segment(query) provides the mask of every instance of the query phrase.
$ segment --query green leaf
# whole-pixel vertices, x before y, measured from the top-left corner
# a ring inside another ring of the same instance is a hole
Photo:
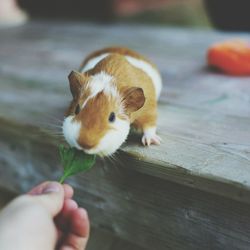
[[[91,168],[94,165],[96,157],[95,155],[90,155],[78,150],[74,148],[67,148],[63,146],[65,145],[59,145],[59,153],[61,161],[62,164],[64,169],[63,174],[63,175],[58,182],[63,183],[66,178],[70,176],[74,175],[80,172],[84,172]]]

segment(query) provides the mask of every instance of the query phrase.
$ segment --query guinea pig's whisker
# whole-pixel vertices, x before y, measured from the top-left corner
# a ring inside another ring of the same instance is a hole
[[[48,118],[49,119],[62,123],[62,120],[56,117],[52,114],[43,114],[43,116]]]
[[[63,137],[63,134],[59,132],[56,132],[51,130],[45,129],[41,129],[41,131],[50,135],[59,137]]]
[[[115,158],[114,154],[112,155],[110,155],[107,157],[106,158],[111,164],[108,165],[111,166],[115,168],[117,172],[120,172],[120,170],[118,166],[120,165],[120,164],[116,158]]]
[[[108,165],[107,162],[107,158],[101,158],[103,157],[99,158],[100,159],[102,163],[101,166],[104,173],[107,173],[108,172],[107,165]]]
[[[54,124],[46,123],[44,122],[39,124],[42,125],[45,127],[58,128],[62,129],[62,126]]]
[[[56,127],[45,125],[47,126],[43,126],[39,128],[42,130],[50,131],[50,132],[63,134],[63,133],[60,127]]]
[[[52,117],[49,118],[51,119],[44,119],[41,121],[37,123],[39,124],[43,127],[53,127],[61,130],[62,129],[63,121],[60,120],[56,118]],[[43,115],[46,116],[48,115]]]
[[[38,125],[39,124],[43,127],[50,127],[48,128],[52,127],[57,128],[61,130],[62,129],[63,121],[59,120],[53,120],[55,121],[49,120],[44,119],[40,121],[38,121]]]
[[[41,132],[43,132],[53,136],[62,137],[63,137],[63,133],[61,129],[57,129],[57,127],[55,130],[55,127],[51,127],[53,128],[43,126],[43,127],[40,128]]]
[[[116,156],[118,155],[114,153],[112,156],[112,158],[116,163],[117,168],[119,166],[124,166],[124,163],[119,159],[120,158]]]
[[[60,124],[57,120],[57,122],[53,121],[41,120],[43,121],[39,121],[36,123],[42,127],[52,127],[61,129],[63,124],[62,123],[61,121]]]
[[[107,156],[106,158],[107,162],[108,160],[113,166],[115,163],[111,156]]]

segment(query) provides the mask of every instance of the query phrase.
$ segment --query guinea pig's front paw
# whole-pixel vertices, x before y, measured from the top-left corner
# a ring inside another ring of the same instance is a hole
[[[142,139],[142,143],[144,146],[148,146],[152,144],[159,145],[162,141],[162,140],[156,133],[156,128],[154,127],[150,128],[148,128],[144,130],[144,133]]]

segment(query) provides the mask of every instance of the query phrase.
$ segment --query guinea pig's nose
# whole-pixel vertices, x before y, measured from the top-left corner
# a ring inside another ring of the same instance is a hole
[[[79,143],[82,148],[88,150],[94,147],[94,145],[92,143],[88,142],[81,142]]]

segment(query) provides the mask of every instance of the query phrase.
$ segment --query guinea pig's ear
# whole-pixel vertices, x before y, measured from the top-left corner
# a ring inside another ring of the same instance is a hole
[[[124,94],[123,102],[125,107],[125,111],[129,114],[138,110],[143,106],[145,102],[145,98],[144,93],[142,88],[136,87],[132,87],[128,89],[127,89]]]
[[[72,71],[69,75],[68,77],[69,81],[70,87],[71,92],[74,99],[78,98],[80,94],[82,85],[85,82],[85,78],[84,74],[81,73],[76,71]]]

